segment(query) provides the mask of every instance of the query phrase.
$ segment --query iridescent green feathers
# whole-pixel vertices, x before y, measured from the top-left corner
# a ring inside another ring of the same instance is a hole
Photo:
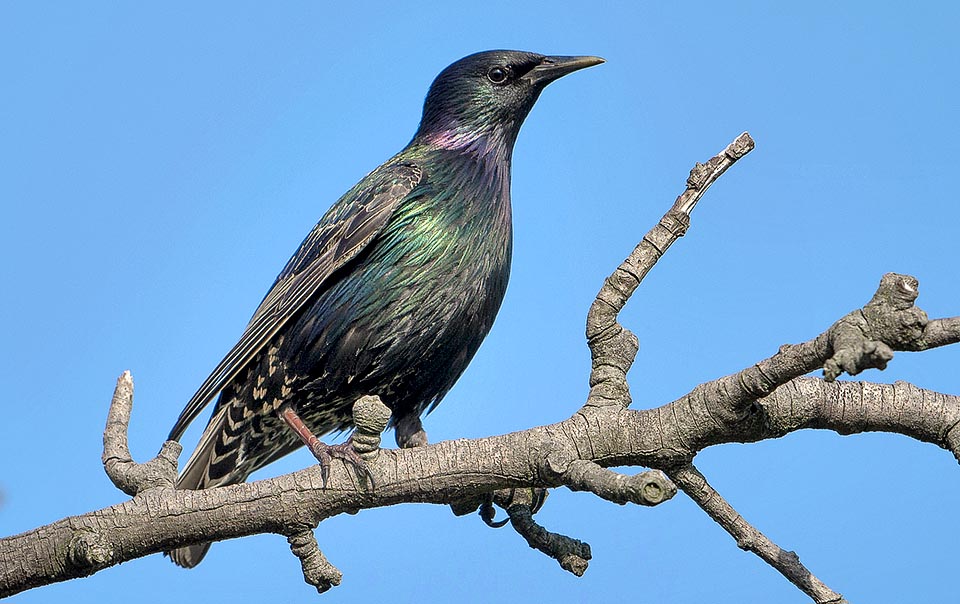
[[[518,51],[490,51],[463,58],[438,75],[426,98],[421,125],[407,147],[361,180],[328,210],[291,258],[255,312],[240,339],[191,398],[170,433],[177,440],[208,402],[218,396],[210,421],[178,481],[178,488],[196,489],[242,482],[250,473],[301,446],[301,442],[277,415],[281,407],[292,409],[315,436],[352,427],[351,406],[358,397],[375,393],[392,409],[398,444],[421,444],[419,416],[436,405],[460,377],[493,324],[507,286],[512,248],[510,173],[513,146],[522,123],[545,85],[564,74],[601,62],[594,57],[550,57]],[[198,563],[208,547],[199,543],[170,552],[172,560],[188,568]]]
[[[239,341],[208,377],[184,409],[170,433],[169,439],[178,440],[183,432],[205,405],[246,367],[321,288],[330,275],[354,258],[384,226],[398,203],[412,191],[422,178],[422,168],[402,163],[382,166],[370,174],[337,202],[318,223],[291,258],[257,309]]]

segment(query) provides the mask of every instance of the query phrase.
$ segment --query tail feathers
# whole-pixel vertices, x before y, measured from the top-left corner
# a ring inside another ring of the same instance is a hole
[[[211,546],[210,542],[187,546],[175,549],[165,553],[174,563],[183,568],[192,568],[199,564]]]
[[[238,450],[235,448],[225,455],[217,455],[215,444],[220,439],[226,413],[218,413],[211,421],[177,481],[176,489],[197,490],[241,483],[246,479],[247,474],[238,473],[236,465]],[[184,568],[191,568],[199,564],[212,544],[208,542],[184,546],[164,553],[176,564]]]

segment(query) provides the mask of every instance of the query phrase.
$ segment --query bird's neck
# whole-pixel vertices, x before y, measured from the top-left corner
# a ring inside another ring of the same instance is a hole
[[[511,124],[498,124],[487,129],[478,129],[465,127],[456,123],[447,126],[432,128],[418,132],[414,139],[413,144],[420,144],[432,148],[461,153],[473,156],[481,162],[492,161],[496,163],[509,162],[516,138],[516,128]]]

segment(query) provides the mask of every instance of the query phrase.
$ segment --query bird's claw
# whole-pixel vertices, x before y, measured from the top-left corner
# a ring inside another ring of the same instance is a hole
[[[479,514],[484,523],[491,528],[500,528],[506,525],[510,520],[509,516],[503,520],[495,521],[496,511],[493,502],[493,496],[491,493],[481,505],[479,510]]]
[[[376,488],[374,477],[366,462],[354,448],[352,440],[348,439],[345,443],[334,445],[328,445],[318,440],[309,447],[321,468],[321,476],[324,489],[328,486],[329,481],[330,467],[333,459],[340,459],[348,466],[352,468],[360,482],[366,482],[372,491]]]
[[[512,488],[506,497],[492,493],[486,495],[483,502],[480,506],[479,513],[485,524],[492,528],[501,528],[511,521],[509,516],[501,521],[494,520],[496,513],[494,505],[495,501],[509,512],[509,508],[516,503],[529,506],[531,515],[535,515],[543,506],[548,493],[547,489],[539,488],[530,488],[520,502],[515,501],[518,489]],[[529,496],[529,503],[522,502]]]
[[[533,500],[531,507],[531,513],[534,515],[540,511],[546,500],[548,494],[548,490],[543,488],[534,488],[531,495]]]

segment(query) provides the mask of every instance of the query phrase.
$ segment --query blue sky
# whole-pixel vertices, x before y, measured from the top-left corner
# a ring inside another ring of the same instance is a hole
[[[941,1],[914,6],[856,2],[522,3],[491,1],[469,6],[359,2],[330,8],[321,3],[4,3],[0,8],[0,194],[4,216],[0,250],[5,345],[0,350],[6,420],[0,424],[0,533],[8,534],[123,501],[100,466],[101,433],[114,380],[129,368],[138,386],[130,439],[140,461],[155,453],[186,400],[234,341],[287,257],[326,208],[359,178],[402,147],[415,130],[424,93],[438,71],[463,55],[493,47],[604,56],[609,62],[549,86],[523,128],[515,153],[513,190],[516,243],[512,281],[497,323],[466,374],[425,424],[432,440],[492,435],[565,419],[586,395],[589,359],[583,336],[584,314],[602,281],[681,192],[688,170],[748,129],[758,148],[719,180],[695,212],[692,229],[656,267],[621,317],[642,342],[630,379],[636,408],[656,406],[773,353],[780,344],[808,339],[869,298],[884,271],[910,272],[921,280],[920,305],[934,317],[960,314],[958,211],[953,182],[958,145],[958,5]],[[493,532],[474,518],[455,518],[444,507],[402,506],[331,519],[316,532],[323,551],[346,575],[324,602],[540,601],[807,602],[802,594],[734,542],[682,495],[654,510],[617,506],[559,489],[538,517],[547,527],[590,542],[595,556],[584,578],[573,578],[506,529]],[[895,435],[837,436],[809,430],[775,442],[717,447],[697,457],[699,468],[743,515],[853,602],[948,600],[960,520],[960,474],[951,454]],[[269,535],[216,544],[202,566],[187,572],[154,555],[86,578],[21,594],[17,603],[166,601],[251,602],[313,599],[283,538]],[[957,394],[960,347],[897,357],[887,371],[865,375]],[[265,477],[303,468],[313,460],[301,451],[259,473]]]

